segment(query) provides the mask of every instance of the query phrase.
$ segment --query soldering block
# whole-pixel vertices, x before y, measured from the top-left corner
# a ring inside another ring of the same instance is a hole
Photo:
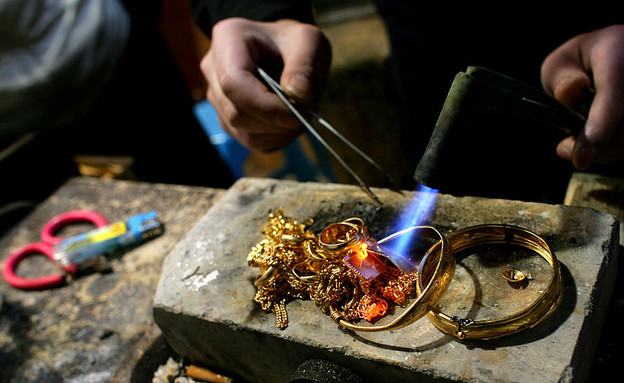
[[[302,222],[314,217],[311,229],[318,234],[326,225],[351,217],[361,217],[377,239],[388,233],[397,218],[404,216],[408,205],[420,193],[373,189],[383,202],[380,207],[356,186],[244,178],[235,183],[166,257],[154,301],[154,319],[175,351],[195,363],[220,368],[240,376],[248,382],[287,382],[301,364],[312,359],[324,359],[350,369],[365,382],[453,381],[458,382],[577,382],[587,378],[615,279],[619,223],[614,216],[587,208],[471,197],[457,197],[441,194],[423,219],[446,234],[467,226],[490,223],[510,224],[526,228],[545,238],[560,261],[564,288],[562,301],[554,314],[535,327],[500,339],[466,342],[442,333],[425,317],[404,328],[385,332],[357,333],[341,329],[310,300],[294,300],[287,304],[289,323],[285,330],[277,330],[274,313],[265,313],[253,300],[256,290],[252,282],[260,272],[247,264],[247,254],[264,237],[259,228],[266,222],[269,211],[282,207],[285,215]],[[489,296],[490,282],[481,282],[476,289],[478,294],[470,313],[494,311],[507,294],[523,294],[522,290],[493,289],[503,291],[497,296]],[[459,298],[464,290],[452,287],[487,272],[487,265],[468,265],[460,261],[448,292],[449,299]],[[534,270],[528,285],[540,282],[540,274]]]

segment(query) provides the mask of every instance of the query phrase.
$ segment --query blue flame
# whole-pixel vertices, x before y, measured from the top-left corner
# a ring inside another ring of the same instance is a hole
[[[428,218],[430,212],[434,206],[439,191],[420,184],[416,189],[414,196],[394,227],[394,233],[414,226],[422,225],[424,221]],[[400,254],[404,254],[412,243],[410,242],[416,238],[412,235],[401,235],[384,246]]]

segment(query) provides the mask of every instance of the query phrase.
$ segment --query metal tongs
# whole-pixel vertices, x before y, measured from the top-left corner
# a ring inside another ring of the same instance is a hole
[[[307,120],[297,108],[289,99],[280,85],[275,81],[260,67],[256,66],[255,68],[258,73],[271,89],[282,101],[305,127],[343,167],[357,182],[362,189],[378,203],[383,204],[380,200],[351,168],[325,140],[321,136],[314,127],[311,122]],[[389,181],[393,185],[394,181],[384,169],[372,159],[358,148],[341,134],[325,120],[316,113],[306,108],[303,112],[310,114],[312,118],[347,145],[365,160],[379,170]]]

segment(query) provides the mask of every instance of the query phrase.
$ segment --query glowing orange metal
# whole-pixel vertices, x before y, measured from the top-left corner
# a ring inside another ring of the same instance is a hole
[[[359,250],[355,250],[358,259],[362,260],[362,261],[367,258],[368,254],[368,245],[365,243],[361,245]]]
[[[347,256],[343,257],[343,262],[352,269],[357,272],[360,277],[369,282],[385,272],[388,267],[375,253],[368,250],[368,245],[365,243],[358,246],[352,246],[349,251]]]
[[[371,322],[378,318],[382,317],[386,314],[388,307],[388,303],[383,299],[376,299],[371,302],[367,304],[362,305],[360,308],[360,313],[365,320]]]

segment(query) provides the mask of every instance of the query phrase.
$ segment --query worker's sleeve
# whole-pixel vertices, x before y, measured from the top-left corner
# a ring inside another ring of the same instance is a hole
[[[209,36],[211,35],[212,27],[221,20],[232,17],[241,17],[253,20],[264,21],[273,21],[286,18],[299,20],[299,21],[311,23],[313,22],[311,1],[307,0],[190,0],[193,18],[196,24]]]

